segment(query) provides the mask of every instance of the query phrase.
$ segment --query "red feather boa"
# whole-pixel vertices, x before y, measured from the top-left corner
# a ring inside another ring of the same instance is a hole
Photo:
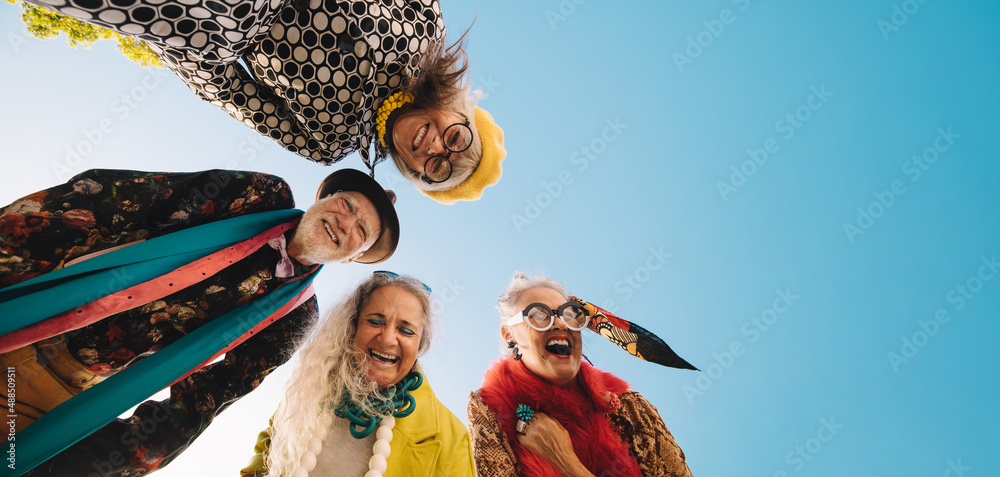
[[[574,450],[583,465],[594,474],[600,476],[641,476],[639,466],[626,445],[612,427],[606,415],[617,410],[620,404],[617,396],[630,388],[627,383],[611,374],[599,370],[582,362],[578,377],[586,394],[556,386],[536,376],[526,368],[522,362],[508,358],[493,364],[486,373],[480,395],[484,403],[492,410],[512,447],[524,476],[544,476],[561,477],[560,473],[543,457],[537,455],[519,444],[515,427],[517,420],[515,409],[520,403],[547,414],[562,424],[570,434]]]

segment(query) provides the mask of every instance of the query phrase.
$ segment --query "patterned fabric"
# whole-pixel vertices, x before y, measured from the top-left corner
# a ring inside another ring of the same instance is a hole
[[[328,166],[358,149],[369,168],[385,159],[387,152],[375,139],[375,112],[387,96],[399,91],[403,78],[417,75],[416,59],[434,41],[444,41],[445,28],[437,0],[384,0],[379,2],[354,0],[273,0],[250,2],[235,0],[169,0],[153,6],[133,0],[28,0],[44,7],[145,41],[197,96],[215,105],[264,136],[270,137],[288,150]],[[369,149],[374,141],[376,153],[374,160],[369,157]],[[243,59],[251,73],[235,61]]]
[[[479,390],[470,394],[467,410],[470,431],[477,474],[481,476],[518,476],[522,475],[510,444],[494,414],[482,401]]]
[[[692,477],[691,472],[687,465],[684,453],[660,417],[656,408],[637,392],[627,392],[618,396],[621,403],[620,411],[607,415],[612,425],[627,443],[640,465],[644,476]]]
[[[643,476],[691,477],[691,472],[686,463],[684,454],[654,407],[637,392],[625,391],[617,395],[617,402],[614,410],[605,414],[615,432],[628,447],[630,455],[635,459]],[[468,410],[470,432],[478,475],[491,476],[530,475],[517,458],[508,436],[498,417],[504,413],[487,405],[483,398],[484,388],[470,394]]]
[[[273,268],[277,262],[275,251],[268,247],[259,250],[245,259],[198,284],[179,291],[162,299],[105,319],[102,326],[91,326],[67,334],[71,336],[68,345],[72,355],[98,375],[119,370],[138,356],[155,351],[185,335],[224,312],[266,295],[284,281],[273,276]]]
[[[617,411],[619,404],[617,396],[628,389],[628,383],[583,362],[576,377],[579,387],[567,388],[556,386],[532,373],[522,362],[507,358],[493,364],[487,371],[479,395],[485,405],[493,412],[511,447],[523,475],[535,477],[560,477],[562,472],[544,456],[537,454],[521,444],[516,428],[516,407],[523,404],[556,420],[569,435],[573,451],[583,466],[596,475],[611,473],[625,477],[639,477],[639,467],[626,444],[610,425],[605,415]]]
[[[73,258],[177,231],[191,226],[255,212],[291,208],[294,204],[288,185],[277,177],[251,172],[215,171],[180,174],[162,174],[132,171],[91,170],[71,179],[68,183],[26,196],[0,212],[0,288],[55,270]],[[286,359],[287,347],[318,314],[315,298],[310,300],[227,354],[223,360],[206,367],[173,385],[169,400],[143,402],[130,418],[116,420],[33,470],[29,475],[78,475],[81,463],[93,463],[102,475],[140,476],[164,465],[181,453],[224,408],[258,386],[263,378]],[[156,350],[239,305],[258,300],[283,281],[272,274],[281,253],[268,247],[263,248],[202,282],[161,299],[66,334],[71,354],[95,373],[111,373]],[[122,289],[130,277],[122,277],[109,288]],[[108,461],[114,451],[122,458]],[[298,265],[297,275],[305,271]]]
[[[195,227],[85,256],[86,260],[0,290],[0,314],[6,314],[8,318],[0,323],[0,351],[4,352],[92,324],[118,313],[161,299],[177,290],[193,286],[258,250],[269,239],[280,237],[297,226],[302,211],[295,209],[282,209],[240,216]],[[108,283],[135,284],[126,288],[108,287]]]
[[[605,310],[577,297],[570,296],[571,300],[583,306],[592,317],[587,327],[638,358],[665,366],[683,369],[698,370],[694,366],[678,356],[664,341],[654,334],[633,323],[618,317]]]
[[[285,284],[269,294],[268,299],[245,305],[214,319],[180,339],[140,361],[134,363],[90,389],[63,402],[19,433],[18,438],[28,446],[18,453],[18,463],[25,470],[35,467],[105,426],[131,407],[141,403],[159,391],[179,382],[261,331],[313,296],[308,285],[314,275],[309,274],[297,283]],[[67,356],[67,360],[80,364],[74,359]]]
[[[201,224],[256,212],[294,207],[290,187],[279,178],[259,173],[214,170],[194,173],[159,173],[112,170],[89,170],[71,179],[65,184],[31,194],[12,203],[0,211],[0,287],[5,287],[50,272],[85,254],[94,253]],[[111,288],[121,288],[123,283],[108,283]]]
[[[183,50],[196,52],[201,60],[217,63],[235,62],[258,35],[265,33],[287,0],[272,0],[249,2],[220,0],[160,2],[142,2],[138,0],[115,0],[111,2],[99,0],[36,0],[31,3],[58,11],[68,16],[150,42],[167,45]]]

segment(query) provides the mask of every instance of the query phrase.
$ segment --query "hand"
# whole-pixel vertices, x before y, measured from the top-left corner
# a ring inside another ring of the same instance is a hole
[[[587,470],[580,461],[575,452],[568,431],[557,421],[544,413],[536,411],[533,417],[525,430],[525,434],[517,437],[519,443],[537,455],[546,459],[565,476],[576,476],[593,477],[592,473]]]

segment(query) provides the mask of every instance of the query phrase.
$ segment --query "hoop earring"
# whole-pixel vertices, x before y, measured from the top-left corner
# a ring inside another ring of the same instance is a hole
[[[512,350],[515,361],[521,360],[522,356],[521,354],[520,354],[515,341],[511,340],[507,342],[507,344],[508,348]]]

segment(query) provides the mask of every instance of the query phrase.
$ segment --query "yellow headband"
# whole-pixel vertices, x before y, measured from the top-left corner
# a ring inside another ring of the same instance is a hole
[[[475,107],[475,123],[482,145],[483,152],[481,160],[475,172],[466,180],[452,189],[440,191],[419,191],[425,195],[445,205],[450,205],[460,200],[474,201],[480,199],[484,189],[498,182],[502,173],[501,162],[506,157],[506,151],[503,146],[504,140],[502,129],[495,123],[491,115],[482,108]]]
[[[382,147],[388,147],[385,139],[386,131],[386,123],[388,118],[394,110],[408,103],[412,103],[414,99],[411,94],[403,92],[397,92],[386,99],[377,111],[376,118],[376,126],[379,139]]]

